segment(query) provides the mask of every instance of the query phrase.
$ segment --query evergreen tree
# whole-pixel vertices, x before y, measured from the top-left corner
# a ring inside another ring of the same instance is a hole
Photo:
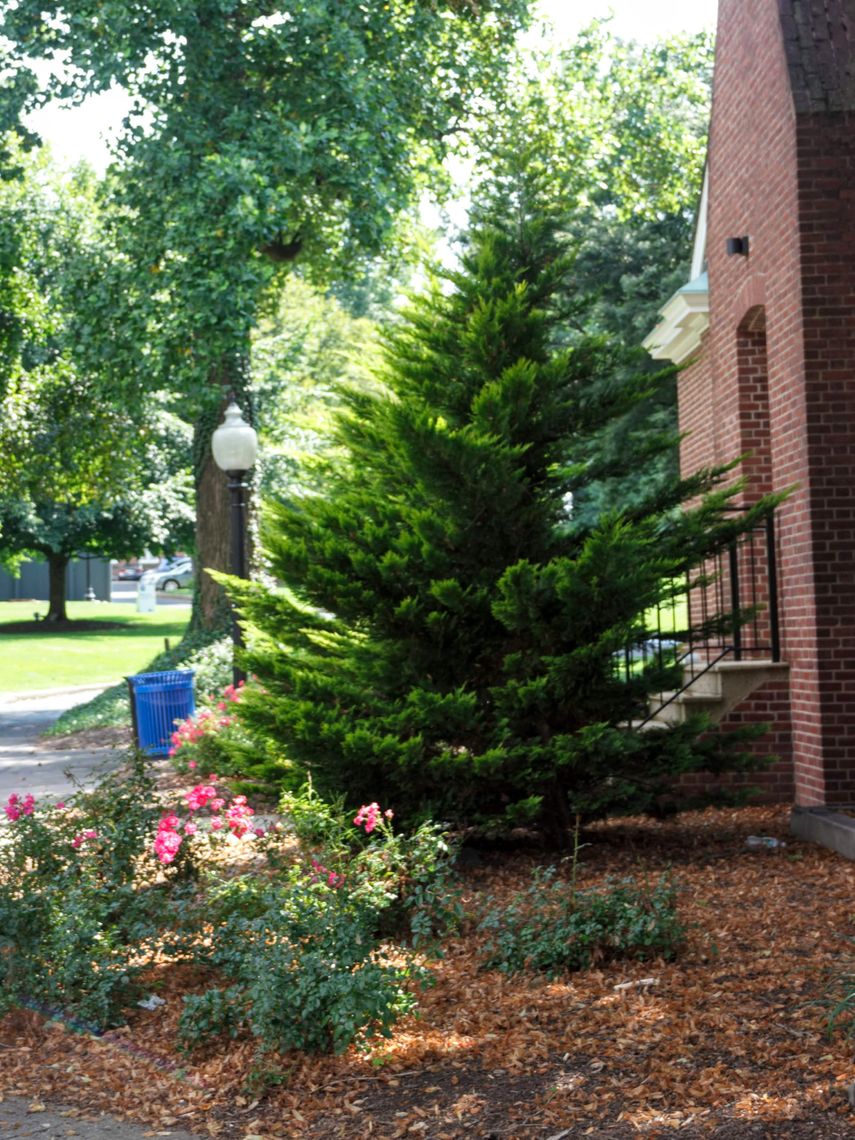
[[[231,585],[256,633],[247,664],[265,688],[243,704],[247,722],[279,743],[298,771],[310,773],[316,789],[357,803],[378,800],[408,818],[429,815],[494,831],[533,821],[559,841],[577,813],[649,806],[680,771],[720,767],[728,761],[714,740],[698,744],[699,724],[652,732],[631,730],[648,694],[673,682],[673,663],[625,672],[615,668],[622,647],[649,638],[644,615],[671,592],[678,577],[745,526],[723,511],[729,497],[722,470],[672,484],[623,514],[604,517],[592,529],[573,524],[572,501],[591,479],[610,475],[608,453],[598,456],[595,439],[649,391],[650,379],[623,381],[618,354],[602,337],[577,338],[569,347],[562,330],[573,315],[567,287],[574,265],[552,172],[532,157],[509,156],[478,204],[460,266],[419,300],[389,335],[382,389],[350,392],[323,492],[274,507],[266,532],[272,567],[287,589]]]

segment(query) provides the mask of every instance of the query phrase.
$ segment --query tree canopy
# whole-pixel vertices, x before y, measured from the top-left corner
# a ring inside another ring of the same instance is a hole
[[[189,541],[193,518],[187,427],[152,400],[141,417],[129,418],[122,396],[113,398],[81,367],[77,352],[87,320],[88,285],[104,261],[94,183],[84,170],[65,181],[56,175],[45,156],[18,156],[23,176],[0,184],[0,232],[3,236],[3,319],[0,340],[4,386],[0,399],[0,557],[12,564],[24,555],[40,555],[48,561],[51,573],[51,619],[64,618],[64,569],[69,558],[82,550],[121,558],[137,554],[147,545],[161,548]]]
[[[261,299],[279,269],[298,263],[317,280],[364,269],[364,258],[379,251],[426,181],[441,178],[441,160],[475,99],[501,82],[501,66],[526,15],[527,0],[438,0],[392,0],[381,6],[350,0],[298,0],[285,11],[268,0],[150,0],[129,6],[116,0],[76,0],[47,8],[37,0],[22,0],[6,8],[0,30],[11,45],[10,60],[22,67],[30,57],[63,61],[45,94],[75,100],[118,83],[130,93],[134,103],[118,145],[109,191],[114,208],[115,244],[123,253],[93,299],[96,328],[111,330],[109,362],[95,338],[92,349],[110,365],[110,383],[138,394],[163,385],[184,397],[183,414],[195,420],[199,556],[204,567],[228,568],[228,539],[218,524],[227,514],[222,478],[209,461],[208,439],[218,417],[224,387],[247,392],[249,343]],[[208,626],[218,619],[218,595],[207,575],[201,575],[197,619]]]

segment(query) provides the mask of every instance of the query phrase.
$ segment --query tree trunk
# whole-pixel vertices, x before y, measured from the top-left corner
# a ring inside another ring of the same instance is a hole
[[[232,618],[231,608],[224,591],[207,573],[209,569],[232,574],[231,556],[231,514],[227,475],[219,469],[213,459],[210,442],[213,432],[220,423],[231,391],[235,394],[246,421],[252,422],[252,411],[247,382],[248,371],[243,360],[224,360],[211,370],[209,378],[212,387],[219,388],[223,395],[215,409],[199,418],[194,427],[194,461],[196,481],[196,553],[197,575],[192,614],[188,632],[228,631]],[[247,514],[252,510],[248,503]]]
[[[207,449],[197,468],[196,501],[197,518],[196,525],[197,585],[194,603],[193,626],[198,629],[211,630],[224,626],[229,619],[230,609],[222,588],[208,575],[208,569],[231,573],[230,556],[230,510],[227,475],[216,466],[210,451],[210,432],[204,424],[196,424],[196,433],[204,432],[204,439],[199,438],[199,443]]]
[[[66,587],[65,583],[66,573],[69,557],[62,554],[49,554],[47,558],[49,573],[49,608],[46,620],[50,622],[63,622],[67,621],[66,604]]]

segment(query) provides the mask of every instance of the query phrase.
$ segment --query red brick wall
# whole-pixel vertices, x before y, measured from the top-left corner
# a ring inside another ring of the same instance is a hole
[[[799,804],[855,803],[855,113],[818,111],[816,99],[793,93],[792,0],[721,0],[710,141],[710,206],[707,243],[710,290],[710,326],[701,360],[683,375],[679,392],[681,428],[691,433],[681,449],[684,468],[731,460],[750,447],[756,454],[743,465],[754,495],[767,488],[797,488],[779,512],[780,578],[784,658],[789,662],[795,797]],[[749,256],[726,256],[726,238],[749,235]],[[786,704],[777,708],[776,740],[784,744],[790,738]],[[791,41],[789,66],[782,25]],[[740,716],[763,703],[758,697]]]
[[[716,777],[713,784],[709,775],[698,773],[680,780],[681,793],[690,794],[708,792],[712,785],[732,791],[745,788],[757,788],[762,799],[774,801],[791,801],[794,795],[789,690],[787,681],[777,680],[767,683],[731,713],[721,726],[723,732],[760,724],[767,724],[771,726],[759,742],[744,749],[763,757],[776,756],[777,760],[768,767],[754,772],[734,773]]]

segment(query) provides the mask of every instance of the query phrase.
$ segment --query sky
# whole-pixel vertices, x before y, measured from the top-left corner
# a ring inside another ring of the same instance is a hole
[[[717,0],[693,0],[678,5],[674,0],[539,0],[538,11],[552,23],[559,41],[569,39],[582,27],[595,18],[613,14],[612,25],[616,33],[627,39],[647,40],[682,31],[692,32],[715,27]],[[89,100],[80,108],[65,110],[53,106],[29,118],[28,122],[50,145],[55,158],[63,165],[71,165],[84,157],[100,172],[106,167],[109,155],[108,139],[118,128],[128,103],[119,91],[105,93]],[[529,34],[536,43],[539,32],[536,28]]]

